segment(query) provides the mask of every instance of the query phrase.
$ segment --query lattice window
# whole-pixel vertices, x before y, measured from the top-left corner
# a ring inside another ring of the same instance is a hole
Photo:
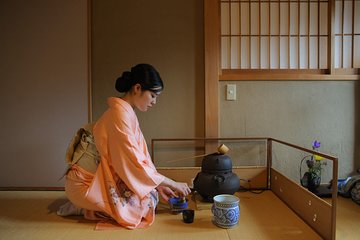
[[[247,70],[252,69],[301,69],[299,70],[346,68],[354,69],[360,67],[360,0],[335,0],[335,4],[327,0],[237,0],[220,0],[221,18],[221,69]]]
[[[360,0],[335,0],[335,15],[334,30],[335,36],[334,51],[334,61],[335,68],[360,68]]]

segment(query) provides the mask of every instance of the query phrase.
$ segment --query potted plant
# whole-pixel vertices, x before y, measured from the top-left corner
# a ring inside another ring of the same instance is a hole
[[[322,162],[323,158],[319,156],[314,154],[315,155],[310,155],[303,158],[301,162],[302,166],[303,161],[306,160],[307,170],[304,174],[305,175],[301,176],[301,166],[300,167],[300,175],[301,179],[300,181],[302,186],[307,188],[310,192],[315,192],[320,185],[321,181],[321,176],[322,166],[327,164],[323,160]],[[312,149],[317,152],[321,145],[320,141],[315,140],[312,144]]]

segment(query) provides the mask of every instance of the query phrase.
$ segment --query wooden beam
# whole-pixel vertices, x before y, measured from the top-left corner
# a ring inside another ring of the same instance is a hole
[[[205,41],[204,45],[205,49],[205,137],[218,137],[219,133],[219,106],[218,81],[218,77],[220,73],[220,2],[217,0],[205,0],[204,3],[204,33]]]

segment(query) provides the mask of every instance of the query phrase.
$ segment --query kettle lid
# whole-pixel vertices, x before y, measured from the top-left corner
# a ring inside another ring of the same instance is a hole
[[[227,171],[232,169],[232,161],[228,155],[218,153],[214,153],[205,156],[202,161],[202,171]]]

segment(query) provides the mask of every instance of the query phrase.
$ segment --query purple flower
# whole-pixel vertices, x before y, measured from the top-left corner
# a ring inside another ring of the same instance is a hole
[[[312,143],[313,150],[314,149],[320,148],[321,142],[320,142],[316,140]]]

